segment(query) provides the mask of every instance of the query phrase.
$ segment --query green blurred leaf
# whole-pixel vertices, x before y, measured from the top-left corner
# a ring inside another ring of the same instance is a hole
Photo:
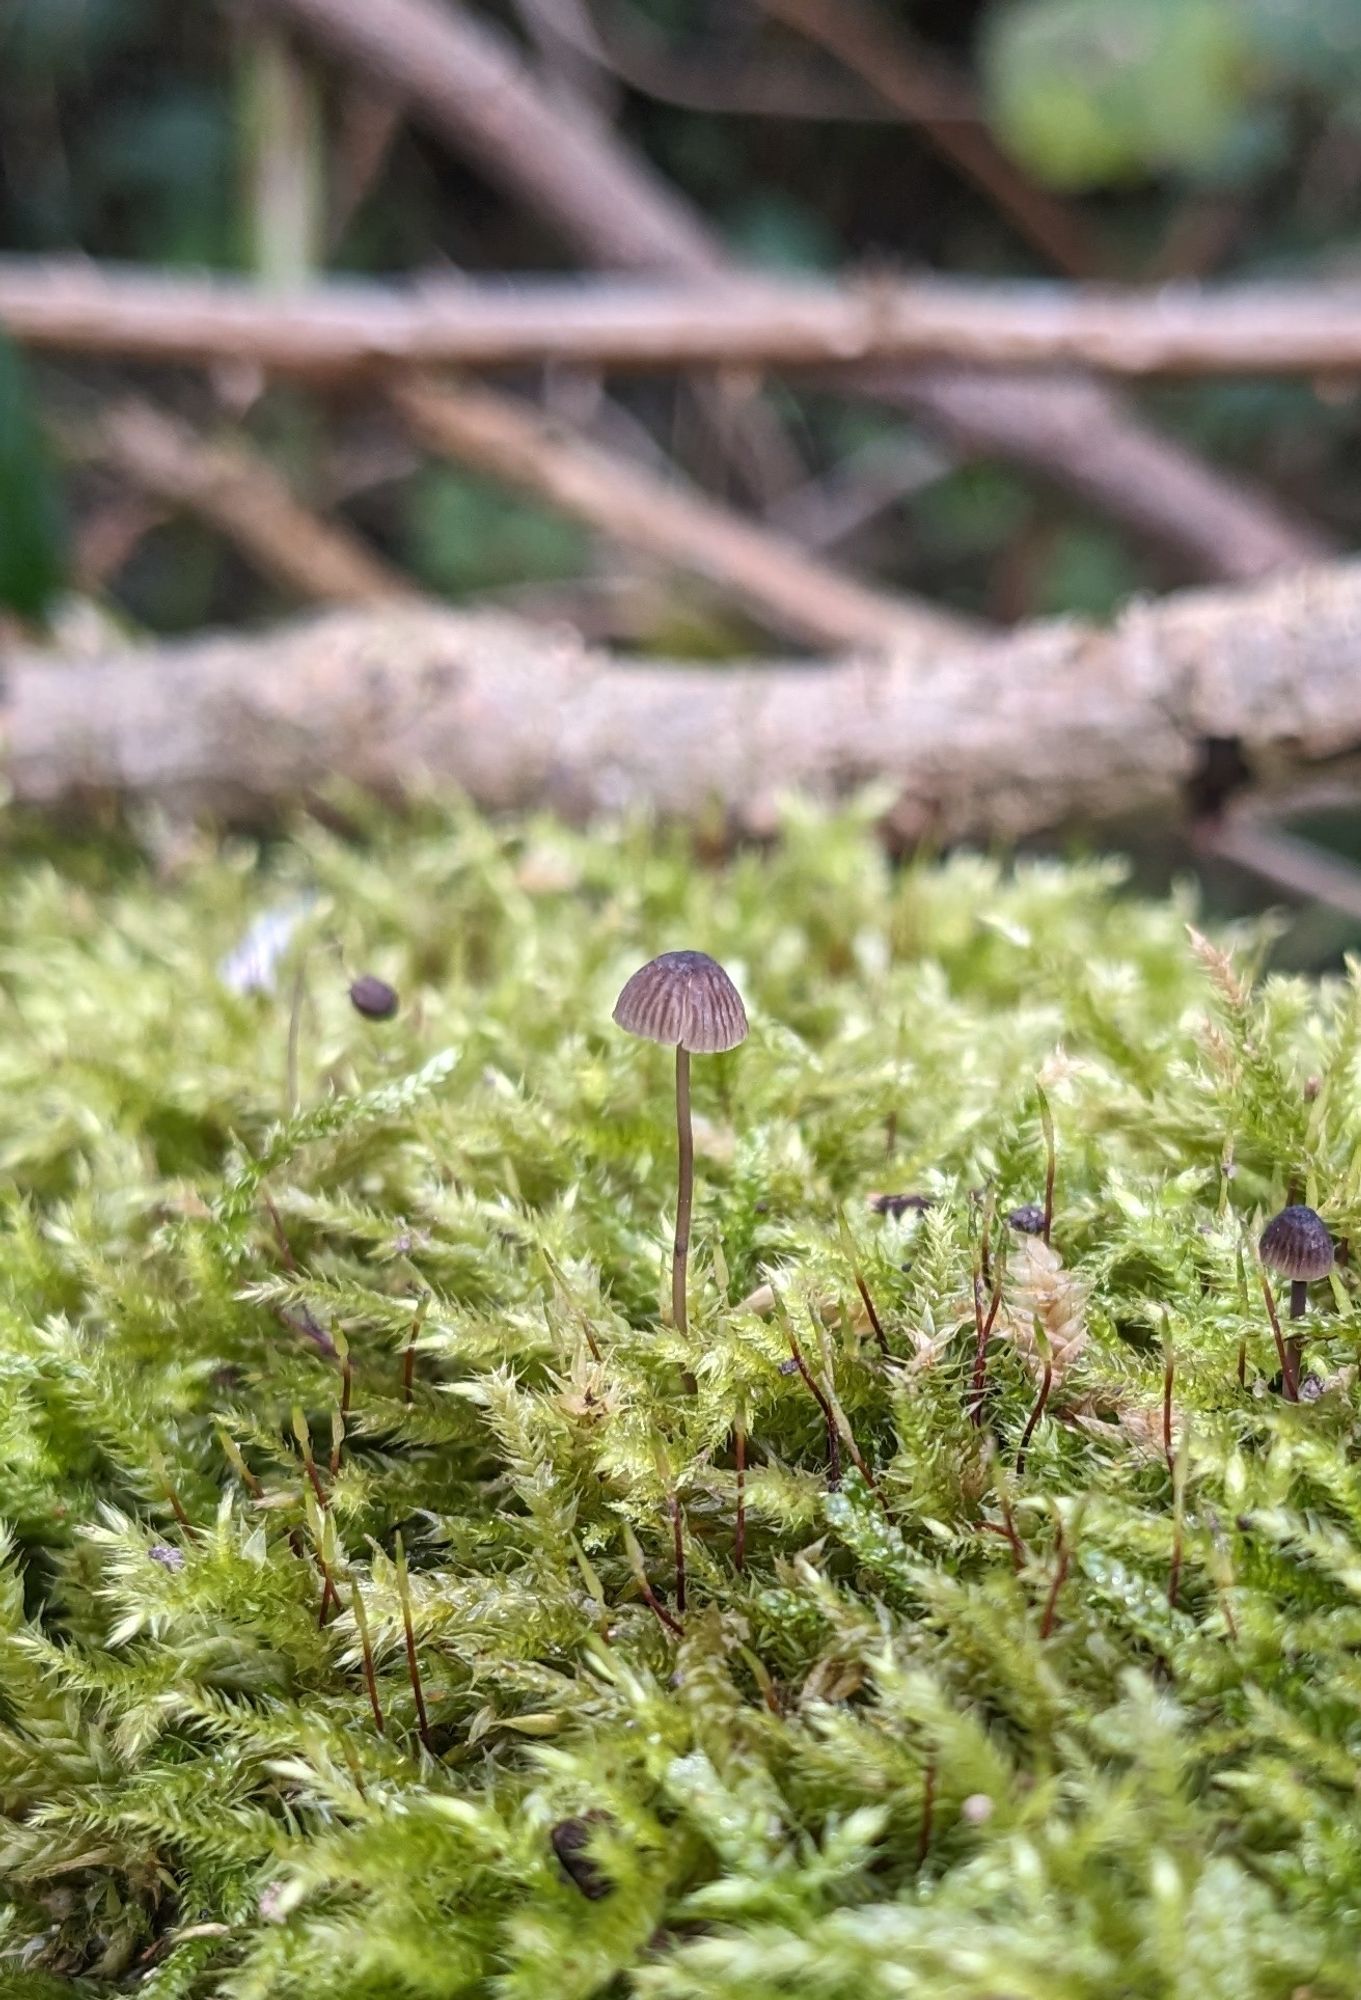
[[[492,484],[439,466],[428,467],[409,485],[406,501],[406,558],[426,585],[453,597],[525,583],[555,581],[578,576],[589,562],[590,538],[582,529],[558,516],[508,495]]]
[[[834,233],[819,215],[779,194],[765,191],[742,202],[730,218],[728,231],[735,248],[756,264],[775,270],[831,269],[838,263],[839,247]]]
[[[29,376],[14,345],[0,333],[0,605],[29,619],[41,617],[64,582],[63,510],[57,480],[36,418]]]
[[[1136,7],[1123,0],[1015,0],[1015,4],[995,5],[987,17],[982,49],[983,75],[991,117],[1002,140],[1030,170],[1055,185],[1079,189],[1170,171],[1214,172],[1229,161],[1258,85],[1248,21],[1232,0],[1144,0]]]

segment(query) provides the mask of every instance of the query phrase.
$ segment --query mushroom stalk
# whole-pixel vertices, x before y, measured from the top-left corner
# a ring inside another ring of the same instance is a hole
[[[673,1319],[677,1331],[683,1336],[688,1332],[687,1285],[694,1177],[693,1136],[690,1100],[690,1051],[679,1045],[676,1051],[676,1106],[678,1149],[678,1191],[672,1277],[672,1297]]]
[[[1304,1317],[1307,1307],[1307,1280],[1296,1279],[1291,1282],[1290,1289],[1289,1317],[1292,1322]],[[1302,1372],[1304,1343],[1302,1334],[1292,1333],[1288,1338],[1286,1344],[1294,1380],[1298,1384]]]

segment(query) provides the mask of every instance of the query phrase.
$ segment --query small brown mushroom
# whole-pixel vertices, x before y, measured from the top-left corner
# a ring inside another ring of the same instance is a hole
[[[1334,1244],[1321,1216],[1312,1208],[1302,1204],[1294,1204],[1281,1210],[1265,1228],[1259,1242],[1259,1253],[1263,1266],[1291,1282],[1290,1318],[1297,1319],[1305,1313],[1308,1284],[1327,1275],[1334,1263]]]
[[[1290,1281],[1290,1320],[1299,1320],[1306,1312],[1308,1284],[1327,1275],[1334,1265],[1334,1243],[1320,1215],[1308,1205],[1294,1204],[1285,1207],[1268,1223],[1259,1240],[1259,1255],[1264,1271],[1271,1271]],[[1288,1383],[1298,1384],[1303,1347],[1302,1337],[1294,1334],[1285,1344],[1283,1371]]]
[[[1035,1203],[1026,1203],[1010,1211],[1006,1217],[1007,1224],[1020,1233],[1033,1236],[1042,1235],[1045,1223],[1045,1210],[1042,1205]]]
[[[611,1823],[608,1815],[596,1808],[582,1815],[570,1817],[555,1824],[550,1831],[550,1844],[565,1873],[587,1900],[600,1901],[611,1892],[614,1884],[588,1851],[595,1827]]]
[[[688,1330],[687,1275],[693,1193],[693,1135],[690,1104],[690,1053],[716,1053],[734,1048],[746,1038],[748,1025],[742,999],[730,977],[716,961],[702,952],[678,951],[664,953],[643,966],[626,983],[613,1010],[613,1021],[627,1032],[676,1049],[676,1108],[678,1143],[678,1192],[672,1280],[673,1320],[682,1336]]]

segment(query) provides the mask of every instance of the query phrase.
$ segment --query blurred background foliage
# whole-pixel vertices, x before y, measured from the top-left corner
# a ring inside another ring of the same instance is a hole
[[[168,0],[0,0],[0,249],[246,272],[277,284],[320,270],[372,274],[568,269],[571,257],[552,233],[339,68],[291,46],[247,7]],[[1093,246],[1092,276],[1146,283],[1207,278],[1355,275],[1361,192],[1361,4],[1356,0],[873,0],[925,76],[950,75],[1021,172],[1069,207]],[[530,62],[589,100],[748,257],[782,270],[925,270],[1004,277],[1055,275],[995,203],[833,58],[751,0],[478,0],[475,10],[515,37]],[[1106,616],[1130,595],[1184,582],[1174,561],[1015,466],[962,461],[904,419],[800,386],[768,385],[788,452],[751,480],[716,451],[699,384],[683,378],[609,382],[613,446],[660,460],[790,532],[818,503],[825,553],[848,569],[1004,623],[1056,612]],[[624,647],[722,657],[763,642],[742,620],[613,553],[580,528],[418,451],[354,391],[327,396],[224,367],[209,377],[160,371],[153,392],[211,433],[245,435],[306,500],[353,528],[430,593],[574,620],[588,634]],[[27,366],[0,348],[0,603],[28,619],[74,588],[132,626],[161,631],[265,620],[290,607],[210,529],[168,508],[145,509],[117,533],[129,496],[64,444],[70,421],[150,377],[108,364]],[[1304,513],[1346,548],[1361,538],[1356,384],[1239,382],[1150,387],[1139,400],[1165,430]],[[548,372],[521,384],[586,428],[600,411],[602,384]],[[555,43],[544,22],[576,23],[595,54]],[[774,73],[785,85],[778,116],[756,100]]]
[[[272,36],[245,12],[172,0],[0,0],[0,248],[296,276],[312,265],[363,273],[561,268],[562,245],[426,137],[322,64],[306,67],[301,106]],[[877,0],[923,61],[952,65],[1017,163],[1078,206],[1106,275],[1130,280],[1346,270],[1353,261],[1361,177],[1361,9],[1354,0]],[[1050,274],[996,208],[834,62],[744,0],[593,0],[589,21],[605,50],[646,51],[648,90],[596,69],[604,110],[748,257],[779,269],[916,268],[1015,276]],[[227,370],[210,388],[218,421],[243,422],[305,492],[348,515],[428,588],[460,600],[592,578],[600,557],[581,533],[478,480],[427,467],[380,436],[362,409],[299,404],[298,391],[231,380]],[[1175,581],[1149,551],[1016,470],[953,463],[935,447],[835,554],[888,582],[1005,620],[1058,611],[1104,614],[1130,593]],[[1224,464],[1239,465],[1351,541],[1361,530],[1361,499],[1347,468],[1358,438],[1355,399],[1334,385],[1205,384],[1152,393],[1158,418]],[[274,612],[275,600],[202,530],[168,521],[148,535],[109,591],[128,616],[158,629]],[[807,476],[878,452],[887,469],[911,442],[903,419],[784,389],[779,400]],[[617,388],[630,413],[694,478],[715,484],[689,385],[648,382]],[[29,523],[6,497],[4,600],[28,612],[60,575],[55,505]],[[806,80],[809,114],[835,82],[846,116],[744,114],[741,85],[774,65]],[[0,382],[4,494],[22,493],[38,436],[18,419],[14,358],[4,357]],[[651,644],[650,620],[673,632],[676,612],[654,588],[624,637]],[[529,3],[481,7],[535,51]],[[731,110],[662,101],[696,95],[695,77],[730,86]],[[116,370],[86,371],[81,385],[57,379],[52,394],[117,388]],[[188,380],[169,387],[192,405],[202,386]]]

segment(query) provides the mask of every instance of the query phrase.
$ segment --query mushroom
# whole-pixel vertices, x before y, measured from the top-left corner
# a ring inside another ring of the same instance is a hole
[[[676,1107],[678,1146],[678,1191],[672,1279],[673,1321],[682,1336],[688,1331],[687,1274],[693,1192],[693,1138],[690,1104],[690,1053],[718,1053],[735,1047],[747,1037],[748,1025],[742,999],[730,977],[716,961],[700,951],[665,952],[639,969],[626,983],[613,1010],[613,1021],[627,1032],[676,1049]]]
[[[1334,1246],[1330,1235],[1320,1215],[1311,1207],[1296,1203],[1281,1210],[1265,1228],[1259,1242],[1259,1254],[1264,1267],[1290,1280],[1290,1319],[1301,1318],[1306,1310],[1308,1284],[1327,1275],[1334,1263]]]
[[[1020,1233],[1033,1236],[1042,1235],[1045,1224],[1045,1210],[1042,1205],[1035,1203],[1026,1203],[1009,1212],[1006,1219],[1008,1225]]]
[[[353,981],[349,989],[349,998],[355,1009],[367,1019],[381,1021],[389,1020],[398,1012],[399,996],[392,986],[373,974],[362,974]]]
[[[1290,1320],[1301,1319],[1306,1311],[1308,1283],[1326,1276],[1334,1264],[1334,1243],[1320,1215],[1308,1205],[1293,1204],[1286,1207],[1269,1222],[1259,1240],[1259,1256],[1264,1269],[1290,1280]],[[1303,1343],[1300,1335],[1292,1335],[1283,1349],[1283,1376],[1297,1388]]]

